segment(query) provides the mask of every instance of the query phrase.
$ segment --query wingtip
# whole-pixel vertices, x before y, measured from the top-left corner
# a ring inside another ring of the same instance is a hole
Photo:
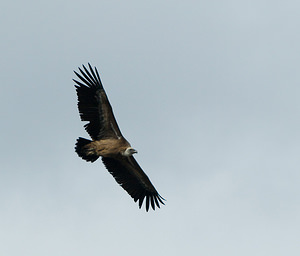
[[[141,208],[143,204],[144,199],[146,198],[145,207],[146,212],[148,212],[151,207],[154,211],[158,208],[160,209],[160,202],[163,206],[166,203],[162,202],[167,200],[165,199],[158,194],[156,195],[148,195],[144,197],[139,199],[139,208]]]

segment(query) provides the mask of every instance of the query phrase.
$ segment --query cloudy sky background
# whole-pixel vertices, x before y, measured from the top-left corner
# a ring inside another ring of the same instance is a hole
[[[1,82],[0,105],[1,122],[0,223],[0,254],[6,256],[29,255],[33,256],[92,255],[201,255],[299,255],[300,251],[300,171],[300,115],[300,69],[299,3],[295,1],[252,0],[210,1],[36,1],[24,1],[2,1],[0,5],[1,48]],[[139,152],[137,159],[161,195],[167,199],[166,205],[154,212],[141,210],[105,169],[100,160],[91,165],[76,156],[73,146],[77,137],[87,137],[77,111],[73,69],[88,62],[97,67],[123,134]]]

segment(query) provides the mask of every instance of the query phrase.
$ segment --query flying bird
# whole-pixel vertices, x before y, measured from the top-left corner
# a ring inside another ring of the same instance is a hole
[[[79,137],[75,146],[75,150],[79,157],[90,162],[95,162],[100,156],[107,170],[111,173],[119,185],[139,204],[140,209],[146,197],[146,211],[148,211],[150,204],[154,211],[156,206],[160,209],[160,203],[164,204],[163,199],[159,194],[147,176],[143,171],[133,156],[137,152],[124,137],[121,132],[114,116],[113,111],[101,82],[99,74],[96,68],[94,70],[89,63],[89,71],[83,64],[83,69],[79,68],[80,74],[75,71],[74,72],[80,81],[74,80],[78,99],[78,107],[81,120],[89,122],[84,125],[87,132],[90,136],[92,140]]]

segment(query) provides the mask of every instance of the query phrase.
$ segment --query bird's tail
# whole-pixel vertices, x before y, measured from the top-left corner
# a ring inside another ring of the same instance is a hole
[[[94,149],[91,144],[92,141],[90,140],[79,137],[77,140],[75,147],[75,151],[78,155],[78,156],[87,161],[93,162],[97,160],[99,157]]]

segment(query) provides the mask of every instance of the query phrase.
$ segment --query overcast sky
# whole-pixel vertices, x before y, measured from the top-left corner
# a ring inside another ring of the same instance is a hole
[[[231,256],[300,255],[300,159],[300,85],[300,33],[299,2],[262,0],[200,1],[69,1],[30,1],[2,1],[0,5],[1,90],[0,95],[1,130],[0,143],[0,255],[8,256],[125,255],[182,255]],[[73,72],[78,66],[89,63],[97,67],[123,134],[139,152],[136,158],[159,192],[168,201],[159,210],[147,212],[139,207],[105,169],[101,161],[88,163],[79,158],[74,151],[74,144],[78,136],[88,138],[78,114]]]

